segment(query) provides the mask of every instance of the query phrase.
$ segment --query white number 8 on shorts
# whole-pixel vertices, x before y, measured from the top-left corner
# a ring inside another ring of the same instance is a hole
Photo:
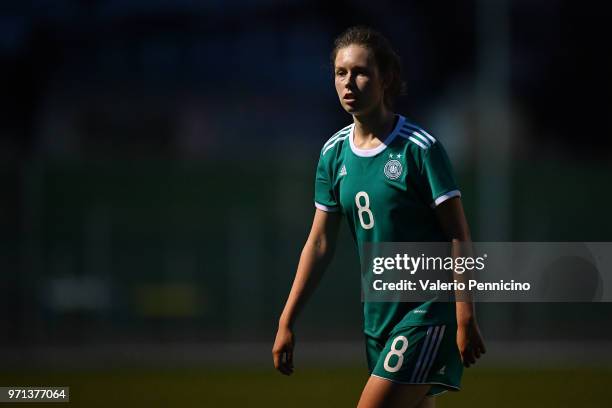
[[[404,354],[408,347],[408,339],[404,336],[399,336],[395,337],[391,345],[391,349],[385,358],[384,363],[384,367],[386,371],[391,372],[397,372],[401,367],[403,363],[404,358]],[[392,356],[397,356],[397,361],[394,366],[390,366],[389,363]],[[402,346],[398,350],[397,345],[398,341],[402,341]]]

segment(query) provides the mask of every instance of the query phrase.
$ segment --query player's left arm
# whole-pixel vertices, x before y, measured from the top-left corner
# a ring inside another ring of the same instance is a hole
[[[457,333],[457,343],[463,363],[467,367],[475,363],[480,356],[486,352],[483,340],[477,323],[475,309],[469,292],[463,291],[456,293],[456,315],[458,328]],[[472,256],[471,238],[468,224],[465,215],[460,197],[453,197],[439,204],[435,209],[436,215],[442,229],[452,244],[452,257],[458,257]],[[462,274],[454,274],[456,279],[460,281],[468,281],[467,271]]]

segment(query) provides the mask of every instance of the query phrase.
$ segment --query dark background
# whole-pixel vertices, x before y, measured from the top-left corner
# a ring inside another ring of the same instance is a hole
[[[313,214],[314,171],[321,145],[336,131],[352,121],[336,100],[329,57],[334,37],[352,24],[367,24],[386,34],[402,57],[408,93],[398,101],[397,110],[430,131],[444,143],[455,167],[474,241],[611,241],[612,220],[609,214],[611,163],[609,13],[600,2],[542,1],[266,1],[99,1],[4,1],[0,13],[0,294],[1,344],[6,361],[34,368],[60,352],[59,364],[81,359],[80,349],[96,364],[99,350],[163,349],[167,354],[190,345],[194,354],[213,355],[218,344],[241,344],[248,358],[267,360],[276,327]],[[559,358],[595,340],[609,352],[611,307],[607,304],[501,304],[481,306],[480,319],[487,338],[493,342],[539,342],[542,351],[552,342],[570,341],[556,348]],[[352,241],[345,231],[334,263],[298,324],[301,339],[328,344],[336,341],[361,342],[358,265]],[[143,360],[160,357],[155,351]]]

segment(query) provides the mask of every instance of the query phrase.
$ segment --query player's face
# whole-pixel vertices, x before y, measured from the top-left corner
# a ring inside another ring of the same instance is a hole
[[[382,106],[384,102],[384,85],[372,52],[363,46],[357,45],[352,45],[339,49],[336,56],[334,65],[335,87],[342,106],[347,112],[356,115],[369,113],[373,110]]]

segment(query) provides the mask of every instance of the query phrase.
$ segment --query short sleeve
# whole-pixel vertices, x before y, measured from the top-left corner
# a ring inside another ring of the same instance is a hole
[[[429,204],[433,207],[437,206],[448,199],[462,196],[455,179],[451,164],[445,150],[438,140],[428,148],[423,151],[421,167],[421,172],[426,198],[430,201]]]
[[[333,186],[331,174],[329,166],[321,155],[316,171],[315,186],[315,198],[314,196],[315,207],[326,212],[336,212],[340,210],[338,201],[333,190]]]

